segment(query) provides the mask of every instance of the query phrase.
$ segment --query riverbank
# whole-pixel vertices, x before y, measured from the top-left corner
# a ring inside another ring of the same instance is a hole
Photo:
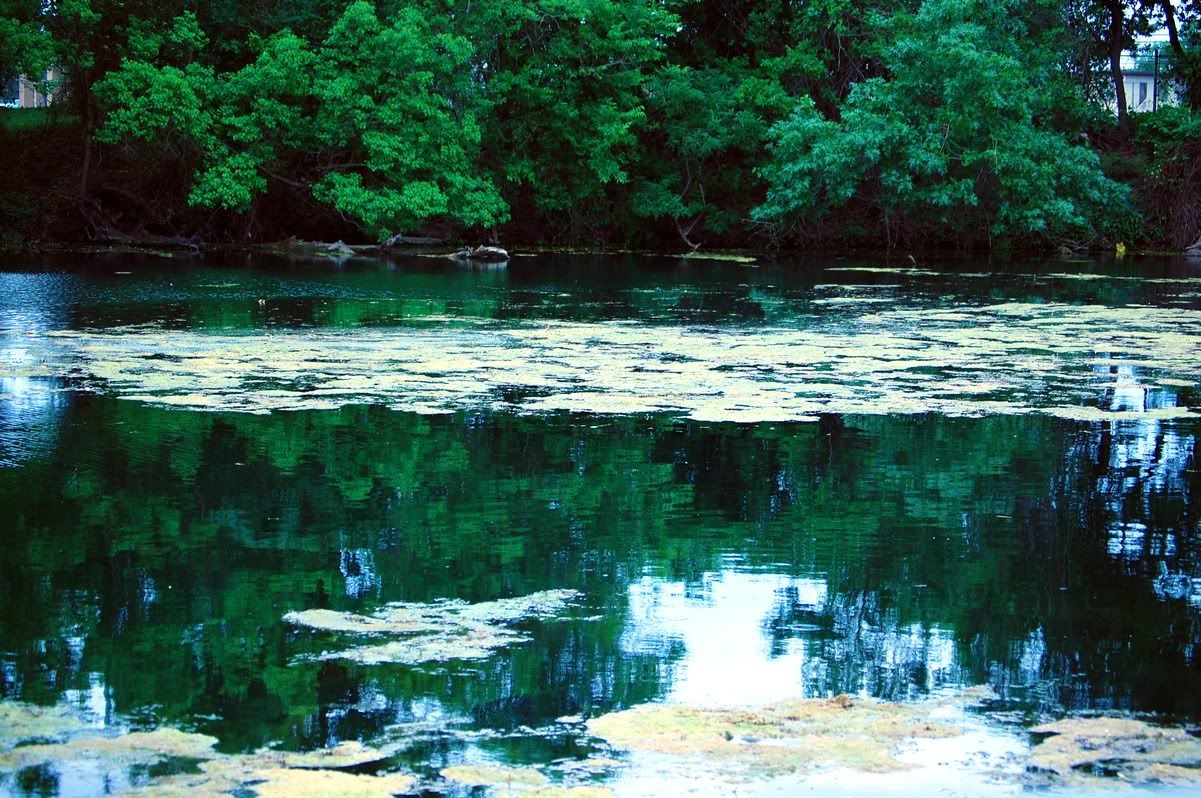
[[[149,144],[90,144],[95,153],[85,187],[81,177],[85,137],[77,117],[52,109],[2,110],[0,127],[6,146],[0,149],[0,167],[7,181],[0,193],[0,251],[17,252],[91,251],[95,247],[127,247],[140,250],[271,251],[303,238],[333,243],[341,241],[358,250],[377,254],[378,240],[319,202],[302,186],[272,180],[251,207],[235,210],[193,208],[185,189],[193,180],[191,155],[172,160]],[[1089,254],[1114,251],[1119,243],[1131,251],[1162,252],[1201,251],[1189,236],[1167,221],[1187,213],[1178,208],[1188,197],[1171,205],[1163,188],[1149,186],[1134,193],[1136,207],[1145,198],[1141,221],[1077,240],[1060,237],[1014,236],[968,240],[927,231],[918,236],[884,235],[868,220],[847,221],[843,233],[793,235],[745,220],[704,236],[681,239],[672,225],[625,214],[590,226],[527,209],[528,217],[481,230],[432,218],[406,237],[416,241],[440,240],[453,247],[499,240],[509,249],[613,254],[630,252],[662,254],[723,252],[795,254],[799,252],[889,253],[893,255],[927,257],[985,251],[1002,257],[1053,253]],[[1105,161],[1120,171],[1135,169],[1144,157],[1127,147],[1103,153]],[[828,227],[841,230],[832,217]]]

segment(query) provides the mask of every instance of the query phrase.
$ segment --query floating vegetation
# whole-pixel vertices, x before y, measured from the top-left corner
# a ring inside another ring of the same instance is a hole
[[[852,304],[856,303],[863,304],[885,304],[895,302],[894,299],[886,297],[875,297],[857,296],[853,295],[851,296],[833,297],[813,300],[812,303],[816,305],[831,305]]]
[[[1079,421],[1092,422],[1116,421],[1135,417],[1146,419],[1166,420],[1197,417],[1197,413],[1186,407],[1173,407],[1153,408],[1136,412],[1125,410],[1109,410],[1088,406],[1060,407],[1046,409],[1047,414],[1056,417]]]
[[[440,773],[444,778],[459,783],[472,786],[539,787],[545,786],[549,783],[547,777],[534,768],[515,768],[481,765],[462,765],[444,768]]]
[[[448,781],[474,788],[485,788],[492,794],[519,795],[523,798],[613,798],[614,794],[609,788],[595,785],[552,785],[547,776],[537,769],[530,767],[515,768],[496,765],[458,765],[442,769],[439,774]]]
[[[904,275],[911,276],[943,276],[943,273],[931,270],[909,267],[828,267],[825,271],[834,272],[855,272]]]
[[[190,733],[170,728],[161,728],[153,731],[130,732],[114,736],[101,735],[79,736],[65,742],[19,746],[0,754],[0,770],[18,770],[43,764],[67,761],[98,760],[112,767],[125,767],[156,764],[169,759],[207,759],[215,756],[213,749],[218,742],[216,738],[205,735]]]
[[[682,259],[693,260],[704,260],[744,264],[753,264],[759,261],[757,257],[751,256],[713,252],[704,253],[700,252],[691,252],[677,256]]]
[[[582,760],[570,760],[557,763],[557,768],[564,773],[604,774],[620,767],[624,767],[626,763],[612,758],[594,755]]]
[[[18,702],[0,702],[0,774],[16,773],[29,768],[47,767],[57,771],[89,773],[107,786],[129,784],[123,791],[141,795],[168,796],[227,796],[231,793],[297,797],[302,796],[388,796],[409,791],[417,780],[406,774],[363,775],[346,773],[348,769],[383,766],[392,753],[349,740],[329,749],[300,753],[265,750],[247,754],[226,755],[216,751],[217,738],[163,726],[150,732],[92,726],[66,706],[38,707]],[[170,769],[170,774],[151,777],[150,782],[133,787],[128,774],[167,764],[183,762],[193,766]]]
[[[33,741],[50,742],[64,739],[69,735],[87,730],[90,726],[66,707],[59,705],[44,707],[20,702],[0,701],[0,752],[21,744]]]
[[[1103,779],[1117,779],[1129,784],[1158,783],[1181,785],[1201,785],[1201,740],[1181,728],[1161,727],[1130,718],[1110,717],[1070,718],[1036,727],[1030,731],[1037,735],[1050,735],[1032,749],[1028,767],[1035,773],[1050,774],[1057,782],[1088,783]]]
[[[344,741],[333,747],[300,753],[287,752],[281,755],[282,762],[287,768],[307,769],[340,770],[358,768],[378,764],[386,760],[391,754],[383,750],[366,746],[357,740]]]
[[[268,753],[221,757],[200,763],[199,773],[168,776],[156,779],[149,785],[130,791],[131,794],[165,798],[169,796],[202,796],[216,798],[221,796],[254,794],[268,798],[305,798],[323,796],[334,798],[380,798],[410,792],[417,780],[409,774],[388,774],[374,775],[350,773],[334,770],[282,767],[275,760],[274,754]]]
[[[884,772],[907,769],[909,765],[896,757],[897,747],[902,741],[959,735],[960,728],[931,716],[936,703],[896,704],[839,697],[829,700],[801,700],[754,709],[712,709],[675,705],[646,705],[592,719],[586,724],[589,731],[616,747],[704,761],[730,772],[739,771],[752,778],[823,767],[844,767],[866,772]]]
[[[320,653],[316,659],[343,659],[365,664],[414,664],[433,661],[482,659],[492,656],[498,649],[529,641],[528,636],[509,628],[510,624],[529,619],[550,619],[562,613],[580,594],[573,590],[550,590],[523,596],[471,604],[463,601],[449,600],[426,604],[408,603],[390,604],[369,616],[320,609],[286,613],[283,619],[288,624],[323,632],[353,636],[398,638],[376,643],[356,645],[341,651]]]
[[[1184,285],[1201,283],[1201,277],[1159,278],[1153,278],[1125,275],[1109,275],[1089,273],[1049,273],[1041,276],[1047,278],[1065,280],[1092,281],[1104,280],[1123,281],[1157,284],[1180,284]]]
[[[334,771],[282,769],[273,769],[256,772],[249,787],[256,794],[265,798],[320,798],[327,796],[334,798],[385,798],[410,791],[416,781],[413,777],[405,775],[384,775],[380,776],[351,774]]]
[[[796,318],[797,327],[678,327],[632,323],[500,322],[461,327],[446,323],[419,329],[289,330],[267,334],[198,332],[139,327],[50,333],[21,339],[22,357],[0,355],[0,377],[34,363],[48,374],[71,376],[73,385],[167,406],[262,413],[277,410],[332,409],[352,404],[381,404],[404,410],[429,413],[484,407],[532,412],[669,413],[704,421],[806,422],[822,414],[941,413],[956,416],[1039,412],[1075,418],[1099,410],[1098,419],[1194,414],[1176,406],[1180,385],[1201,383],[1201,310],[1022,303],[889,308],[874,303],[842,303],[836,321],[821,312]],[[1109,386],[1119,371],[1147,392],[1138,405],[1114,405]]]

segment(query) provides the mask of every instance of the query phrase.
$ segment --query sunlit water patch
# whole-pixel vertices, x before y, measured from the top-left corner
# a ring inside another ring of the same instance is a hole
[[[800,316],[792,326],[672,327],[638,323],[494,323],[423,329],[293,330],[229,334],[138,327],[54,332],[22,342],[43,371],[75,379],[80,386],[163,405],[254,412],[328,408],[368,403],[421,412],[444,412],[471,407],[512,408],[523,412],[670,413],[706,421],[805,421],[824,413],[890,414],[935,412],[950,415],[1044,413],[1082,420],[1135,417],[1175,418],[1193,415],[1194,387],[1201,383],[1201,310],[1016,303],[879,310],[878,305],[850,303],[838,316]],[[0,364],[15,362],[5,351]]]

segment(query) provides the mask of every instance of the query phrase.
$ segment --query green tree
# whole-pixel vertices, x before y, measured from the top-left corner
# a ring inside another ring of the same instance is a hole
[[[410,7],[383,21],[367,1],[349,5],[317,49],[287,29],[264,41],[255,60],[234,72],[220,73],[196,63],[172,65],[162,49],[149,49],[109,76],[99,90],[111,110],[104,132],[105,140],[150,139],[166,134],[181,138],[196,150],[199,166],[189,195],[195,206],[247,211],[272,179],[312,194],[374,235],[410,229],[430,219],[447,217],[467,226],[491,226],[504,219],[507,211],[494,185],[476,172],[481,129],[467,64],[472,52],[469,41],[439,27],[443,21]],[[194,19],[186,14],[180,24],[196,31]]]
[[[37,0],[0,0],[0,80],[6,80],[21,74],[39,74],[49,66],[52,42],[42,26],[42,3]]]
[[[761,172],[770,185],[766,202],[755,211],[758,219],[804,228],[838,210],[872,218],[892,244],[902,237],[991,243],[997,239],[1093,236],[1106,206],[1124,205],[1126,189],[1102,176],[1097,155],[1048,125],[1040,116],[1040,94],[1051,81],[1054,66],[1021,45],[1033,32],[1018,2],[985,3],[974,0],[926,0],[915,14],[898,14],[878,21],[879,35],[895,42],[880,52],[889,77],[868,79],[853,87],[836,120],[822,115],[811,98],[803,98],[789,118],[772,129],[772,158]]]
[[[628,184],[638,152],[639,136],[646,126],[645,87],[647,77],[665,57],[664,42],[678,26],[673,3],[654,0],[511,0],[482,12],[460,13],[477,47],[475,69],[491,108],[482,162],[503,187],[510,204],[525,215],[515,220],[524,224],[537,220],[559,219],[568,234],[599,226],[613,200],[609,193]]]

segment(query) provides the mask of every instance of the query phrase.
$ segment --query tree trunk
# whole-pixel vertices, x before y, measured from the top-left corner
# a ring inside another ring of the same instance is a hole
[[[1178,29],[1173,6],[1171,0],[1160,0],[1160,5],[1165,17],[1165,25],[1169,35],[1169,40],[1173,51],[1178,57],[1182,57],[1184,53],[1179,37]]]
[[[1164,14],[1166,27],[1172,52],[1179,64],[1184,65],[1186,54],[1179,35],[1178,26],[1173,5],[1171,0],[1160,0],[1160,6]],[[1184,94],[1190,108],[1196,110],[1201,107],[1201,82],[1192,74],[1185,72],[1185,78],[1186,84]],[[1181,72],[1175,72],[1176,76],[1180,76]]]
[[[1110,11],[1110,23],[1108,35],[1108,50],[1111,74],[1114,83],[1118,118],[1118,132],[1122,140],[1128,140],[1131,132],[1131,125],[1121,66],[1121,58],[1124,41],[1124,3],[1119,0],[1110,0],[1106,3]]]
[[[91,91],[91,80],[85,79],[79,82],[79,90],[82,94],[80,101],[83,125],[83,160],[81,168],[79,191],[79,197],[82,199],[87,197],[90,187],[89,182],[93,156],[95,117],[95,105]]]

